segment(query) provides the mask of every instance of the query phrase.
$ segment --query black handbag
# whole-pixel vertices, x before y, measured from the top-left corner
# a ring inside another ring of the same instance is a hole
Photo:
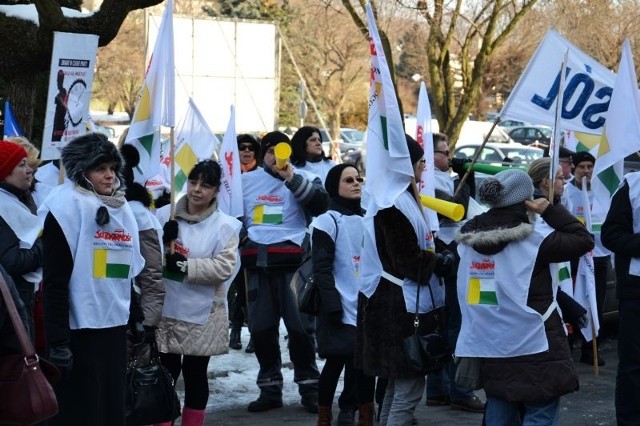
[[[137,363],[136,349],[130,359],[127,369],[126,386],[126,417],[127,425],[144,425],[172,421],[180,416],[180,404],[171,375],[165,367],[161,365],[156,343],[148,344],[144,343],[137,345],[140,349],[144,345],[151,346],[151,358],[147,365],[142,366]]]
[[[292,290],[297,298],[299,312],[316,316],[319,314],[320,300],[319,290],[313,278],[313,264],[311,255],[309,255],[302,263],[298,269],[294,274],[291,283]]]
[[[442,333],[438,324],[436,330],[425,335],[418,334],[418,329],[420,324],[419,307],[420,286],[419,283],[417,287],[416,304],[414,323],[414,333],[403,340],[403,348],[407,365],[414,371],[427,374],[439,371],[449,362],[452,360],[452,351],[451,347]],[[428,286],[433,302],[433,295],[429,283]]]

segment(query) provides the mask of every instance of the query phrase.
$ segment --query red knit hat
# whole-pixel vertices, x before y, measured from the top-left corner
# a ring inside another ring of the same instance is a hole
[[[27,157],[27,153],[24,148],[17,144],[12,142],[2,140],[0,143],[0,181],[1,181],[11,174],[13,170],[22,159]]]

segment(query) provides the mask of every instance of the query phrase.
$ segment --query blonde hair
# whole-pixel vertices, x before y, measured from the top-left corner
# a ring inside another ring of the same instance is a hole
[[[544,157],[532,161],[528,168],[527,172],[531,178],[535,187],[538,188],[543,179],[549,178],[549,173],[551,165],[551,159],[548,157]]]
[[[12,136],[5,139],[6,140],[16,144],[24,148],[27,153],[27,165],[34,170],[40,165],[41,161],[39,158],[40,151],[26,138],[21,136]]]

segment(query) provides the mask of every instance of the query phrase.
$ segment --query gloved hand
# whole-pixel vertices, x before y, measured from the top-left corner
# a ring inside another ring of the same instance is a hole
[[[165,244],[169,243],[169,242],[177,239],[178,235],[178,222],[174,220],[169,220],[164,224],[163,229],[163,234],[162,239]]]
[[[157,326],[144,326],[144,342],[150,344],[152,344],[156,342],[155,331],[157,330]]]
[[[145,331],[144,327],[141,322],[134,322],[129,325],[129,327],[132,339],[134,344],[138,344],[143,342],[145,337]]]
[[[57,346],[53,346],[49,347],[48,360],[60,370],[63,379],[68,379],[70,375],[73,365],[73,356],[71,351],[68,345],[61,345]]]
[[[450,164],[451,168],[454,173],[458,174],[459,177],[461,177],[465,174],[466,170],[464,168],[464,164],[471,163],[472,160],[468,158],[455,158],[455,157],[451,159]]]
[[[185,275],[187,272],[187,268],[188,262],[186,257],[181,254],[176,252],[172,254],[167,252],[165,255],[165,266],[167,270],[173,273]]]
[[[436,264],[434,270],[435,274],[440,277],[447,277],[453,272],[453,268],[455,264],[455,255],[451,252],[447,250],[444,250],[436,254]]]

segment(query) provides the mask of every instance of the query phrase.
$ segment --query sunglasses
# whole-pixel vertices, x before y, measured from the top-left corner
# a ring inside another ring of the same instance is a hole
[[[448,150],[444,151],[438,150],[434,150],[434,153],[438,153],[442,154],[446,156],[449,156],[450,155],[450,151]]]
[[[343,182],[348,184],[352,184],[355,182],[362,183],[364,182],[364,178],[359,176],[355,177],[350,177],[352,176],[348,177],[347,177],[342,180]]]
[[[255,152],[255,147],[252,145],[242,145],[238,147],[239,151],[248,151]]]

